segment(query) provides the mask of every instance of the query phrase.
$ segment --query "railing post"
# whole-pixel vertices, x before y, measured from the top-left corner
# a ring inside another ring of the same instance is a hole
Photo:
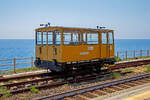
[[[117,51],[117,56],[119,59],[119,51]]]
[[[149,48],[147,51],[147,56],[149,56]]]
[[[126,60],[128,57],[128,51],[126,51],[126,55],[125,53],[126,56]]]
[[[34,61],[33,63],[33,57],[31,57],[31,67],[33,71],[33,65]]]
[[[16,58],[14,58],[14,73],[16,73]]]
[[[140,57],[142,57],[142,50],[140,50]]]
[[[135,49],[133,53],[134,53],[134,59],[135,57]]]

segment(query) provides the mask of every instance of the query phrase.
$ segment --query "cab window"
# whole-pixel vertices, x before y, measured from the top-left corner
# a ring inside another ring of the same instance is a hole
[[[47,32],[43,32],[43,44],[47,44]]]
[[[60,45],[61,43],[61,35],[60,31],[54,31],[54,35],[53,38],[54,36],[53,40],[54,38],[53,43],[55,45]]]
[[[51,45],[53,44],[53,33],[54,32],[50,31],[48,33],[48,44]]]
[[[42,43],[42,32],[36,32],[36,43],[37,45],[41,45]]]
[[[102,44],[107,44],[107,33],[102,33]]]
[[[109,32],[109,44],[113,44],[113,33],[111,32]]]
[[[63,44],[66,45],[80,45],[81,43],[81,33],[79,32],[64,32],[63,35]]]
[[[99,34],[97,33],[83,33],[83,43],[86,44],[98,44],[99,42]]]

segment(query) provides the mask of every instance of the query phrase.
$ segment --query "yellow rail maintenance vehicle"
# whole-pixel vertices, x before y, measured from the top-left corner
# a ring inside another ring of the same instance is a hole
[[[114,31],[112,30],[107,29],[96,26],[98,27],[94,29],[90,28],[73,28],[69,27],[49,26],[48,25],[45,27],[38,28],[34,31],[36,31],[36,45],[35,49],[36,53],[36,58],[35,63],[36,67],[42,68],[49,69],[53,72],[63,72],[71,70],[83,70],[87,69],[91,70],[92,69],[96,70],[100,70],[103,65],[106,64],[112,64],[115,62],[114,57]]]

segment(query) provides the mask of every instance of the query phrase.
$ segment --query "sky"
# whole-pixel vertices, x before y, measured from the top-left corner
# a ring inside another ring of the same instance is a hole
[[[35,29],[41,26],[40,25],[40,24],[44,24],[50,22],[52,26],[56,26],[77,27],[92,28],[96,28],[96,26],[104,26],[109,29],[113,29],[115,32],[115,38],[118,39],[150,39],[150,0],[0,0],[0,39],[34,39]]]

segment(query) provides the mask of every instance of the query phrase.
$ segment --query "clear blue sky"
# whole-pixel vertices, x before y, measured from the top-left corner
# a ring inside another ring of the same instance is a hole
[[[146,38],[150,39],[150,0],[0,0],[0,37],[1,39],[5,39],[9,38],[13,39],[17,38],[18,39],[33,39],[34,37],[34,29],[40,26],[38,24],[50,22],[52,25],[78,27],[89,27],[94,28],[98,25],[100,26],[104,26],[110,29],[114,29],[116,34],[115,35],[116,38],[140,38],[144,39]]]

